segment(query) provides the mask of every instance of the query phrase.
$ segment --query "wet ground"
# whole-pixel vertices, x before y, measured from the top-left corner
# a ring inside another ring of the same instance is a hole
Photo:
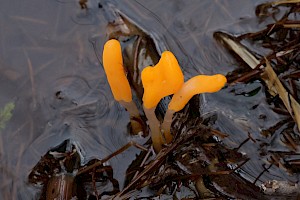
[[[225,75],[239,68],[236,61],[213,39],[213,32],[224,31],[234,34],[239,34],[258,31],[265,26],[266,22],[260,24],[255,15],[255,6],[265,1],[259,0],[226,0],[214,1],[208,0],[196,1],[100,1],[95,0],[87,2],[88,10],[82,10],[77,1],[66,0],[24,1],[11,0],[2,2],[0,9],[0,109],[10,102],[15,105],[11,118],[0,132],[0,199],[38,199],[39,189],[28,183],[28,176],[31,170],[50,149],[59,145],[66,139],[70,139],[81,151],[82,165],[94,158],[100,159],[110,154],[132,139],[142,144],[147,140],[134,136],[130,136],[127,132],[129,117],[124,109],[114,101],[101,64],[102,48],[107,39],[106,32],[107,23],[111,18],[109,9],[117,10],[152,37],[159,53],[165,50],[170,50],[176,55],[184,73],[186,80],[197,74],[211,74],[220,73]],[[200,114],[203,118],[211,117],[211,126],[230,135],[223,143],[233,148],[238,146],[251,134],[257,143],[248,142],[240,148],[240,151],[255,158],[244,165],[241,172],[249,180],[253,182],[264,169],[268,159],[264,153],[268,151],[288,150],[280,143],[275,133],[273,138],[265,138],[261,133],[286,118],[286,116],[275,113],[265,97],[265,86],[258,80],[249,83],[226,87],[219,93],[201,96]],[[114,170],[114,175],[122,188],[127,167],[141,150],[131,148],[124,153],[111,159],[109,163]],[[298,181],[298,176],[289,176],[275,165],[255,183],[260,184],[269,179]]]

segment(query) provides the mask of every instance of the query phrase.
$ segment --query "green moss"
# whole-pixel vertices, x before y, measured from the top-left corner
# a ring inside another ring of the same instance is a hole
[[[4,129],[7,122],[11,119],[12,115],[12,111],[14,110],[15,104],[11,102],[9,103],[7,103],[4,107],[4,108],[0,110],[0,131]]]

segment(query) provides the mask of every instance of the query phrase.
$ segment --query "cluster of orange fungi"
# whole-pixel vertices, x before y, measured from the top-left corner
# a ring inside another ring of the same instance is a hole
[[[183,74],[176,58],[170,51],[163,52],[159,61],[154,67],[150,66],[144,68],[141,74],[142,83],[144,88],[143,103],[144,112],[148,120],[154,151],[158,152],[162,149],[162,145],[170,143],[172,141],[173,137],[170,130],[173,114],[181,110],[195,94],[216,92],[223,88],[226,82],[226,77],[220,74],[210,76],[204,75],[199,75],[192,78],[185,82]],[[103,63],[105,72],[115,100],[125,107],[131,117],[140,118],[140,115],[136,105],[133,101],[130,85],[127,79],[123,66],[123,62],[121,46],[118,40],[112,39],[104,44],[103,57]],[[173,94],[172,100],[169,104],[162,124],[160,123],[155,114],[155,108],[161,99]],[[137,133],[143,130],[140,124],[132,122],[133,129]]]

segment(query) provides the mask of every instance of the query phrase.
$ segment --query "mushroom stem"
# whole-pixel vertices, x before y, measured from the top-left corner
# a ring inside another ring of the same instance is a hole
[[[103,64],[107,79],[114,97],[114,99],[124,106],[129,113],[130,114],[131,126],[133,134],[137,134],[144,130],[142,121],[137,107],[132,99],[132,94],[129,82],[128,82],[123,65],[123,60],[121,46],[119,41],[114,39],[110,39],[112,40],[107,41],[104,46],[103,55]]]
[[[224,76],[220,74],[216,74],[216,75],[209,76],[205,75],[199,75],[194,77],[190,79],[182,85],[182,86],[173,96],[171,101],[168,106],[168,109],[165,115],[163,124],[162,125],[162,131],[166,140],[167,143],[171,142],[173,137],[170,132],[172,119],[174,113],[179,111],[184,108],[184,107],[188,102],[195,94],[206,93],[213,93],[218,91],[222,89],[227,81],[225,76]]]
[[[139,134],[143,133],[144,129],[142,122],[144,122],[143,121],[140,116],[139,111],[136,105],[133,101],[127,102],[121,100],[121,101],[118,102],[129,112],[131,125],[131,129],[134,135],[135,134]]]
[[[149,108],[144,107],[144,111],[146,116],[148,120],[149,125],[151,132],[151,137],[153,145],[154,150],[157,154],[162,148],[163,141],[160,129],[160,123],[156,117],[155,112],[155,107],[153,108],[147,109]]]
[[[165,114],[164,120],[161,126],[161,130],[165,138],[165,141],[168,145],[168,143],[172,143],[171,142],[173,138],[173,137],[170,130],[171,128],[171,126],[173,115],[175,112],[176,111],[168,109]]]
[[[143,69],[141,75],[142,83],[144,88],[143,101],[144,110],[149,122],[149,126],[151,131],[151,134],[153,145],[155,152],[159,152],[162,148],[162,144],[166,142],[165,141],[162,135],[160,128],[160,123],[157,119],[155,113],[155,109],[160,100],[164,97],[173,94],[180,89],[184,81],[184,77],[177,60],[175,56],[169,51],[163,52],[159,61],[154,67],[149,66]]]

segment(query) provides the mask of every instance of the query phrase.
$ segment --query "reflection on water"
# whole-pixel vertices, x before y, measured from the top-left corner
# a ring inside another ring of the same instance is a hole
[[[221,30],[237,34],[257,30],[264,25],[258,23],[254,14],[254,6],[264,1],[243,0],[229,0],[213,1],[209,0],[179,1],[101,1],[99,6],[96,0],[88,1],[89,10],[81,10],[76,1],[42,1],[33,0],[21,2],[15,0],[3,1],[0,10],[0,81],[1,89],[0,108],[9,102],[14,102],[16,106],[11,120],[0,134],[0,193],[2,199],[34,199],[37,194],[36,189],[26,183],[29,172],[46,152],[51,148],[59,145],[62,141],[69,139],[78,144],[84,157],[83,164],[94,158],[103,158],[134,138],[127,134],[128,115],[123,108],[114,101],[101,65],[102,47],[106,40],[106,25],[112,18],[110,10],[117,9],[153,38],[158,51],[171,50],[177,57],[187,79],[199,73],[211,74],[218,73],[226,74],[238,68],[234,60],[221,49],[213,39],[213,32]],[[262,170],[267,157],[261,156],[266,149],[278,148],[276,141],[269,146],[264,146],[268,141],[260,135],[260,130],[268,130],[286,117],[275,113],[265,99],[264,87],[259,81],[247,84],[239,84],[227,87],[219,93],[202,96],[200,111],[204,117],[214,115],[215,121],[210,122],[212,126],[232,136],[223,142],[231,147],[236,147],[247,138],[249,134],[259,142],[248,142],[240,148],[241,152],[257,158],[258,163],[247,162],[240,172],[253,182]],[[114,170],[114,174],[122,187],[126,169],[139,151],[133,148],[109,161]],[[275,179],[294,179],[273,166],[258,182]]]

